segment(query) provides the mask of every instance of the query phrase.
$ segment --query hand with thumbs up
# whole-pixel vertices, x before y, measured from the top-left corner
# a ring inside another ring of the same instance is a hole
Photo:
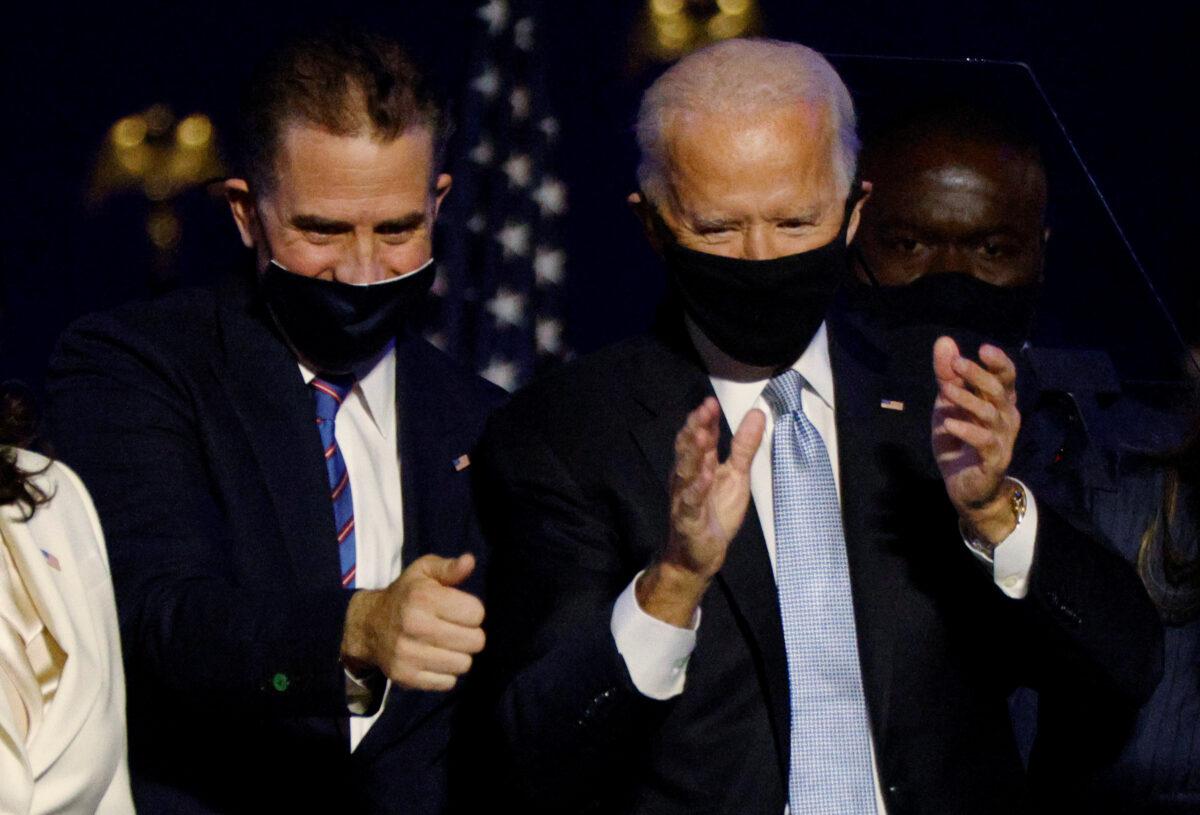
[[[375,666],[398,685],[418,690],[449,691],[471,667],[474,655],[484,648],[485,636],[481,626],[484,619],[484,606],[478,598],[458,588],[475,569],[474,555],[465,554],[453,559],[427,555],[415,561],[385,589],[356,591],[348,607],[341,651],[343,661],[352,671],[367,665]]]

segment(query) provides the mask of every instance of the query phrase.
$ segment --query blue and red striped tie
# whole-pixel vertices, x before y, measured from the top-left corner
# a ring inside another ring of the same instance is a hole
[[[316,420],[323,448],[338,541],[342,587],[354,589],[356,572],[356,545],[355,524],[352,495],[348,470],[335,438],[335,421],[338,410],[353,386],[353,379],[318,378],[311,380],[316,406]]]

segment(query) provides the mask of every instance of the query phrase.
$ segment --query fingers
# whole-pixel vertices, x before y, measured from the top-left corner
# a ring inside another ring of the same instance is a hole
[[[985,369],[975,362],[964,357],[960,356],[952,364],[952,369],[970,387],[983,397],[996,405],[1003,405],[1010,402],[1009,395],[1011,384],[1007,387],[1001,381],[998,376]]]
[[[729,465],[738,472],[748,473],[754,457],[762,441],[766,422],[765,415],[760,409],[750,410],[742,421],[732,440],[731,451],[728,461]]]
[[[379,621],[384,657],[377,664],[393,680],[408,687],[430,690],[448,690],[454,686],[456,678],[470,670],[473,655],[484,649],[486,635],[480,626],[484,618],[484,608],[479,600],[466,592],[442,585],[422,571],[414,572],[415,563],[388,589],[395,592],[397,601]]]
[[[940,398],[944,399],[943,408],[951,405],[985,425],[992,426],[1000,420],[1000,410],[992,403],[977,396],[964,388],[949,382],[942,382],[940,388]]]
[[[455,586],[460,584],[468,578],[475,568],[475,559],[473,554],[466,553],[455,558],[446,558],[433,555],[426,555],[415,561],[409,568],[418,574],[422,574],[436,581],[443,586]]]
[[[457,683],[457,677],[452,675],[440,674],[424,671],[410,671],[402,669],[394,675],[385,671],[395,682],[402,686],[417,690],[440,692],[446,692],[453,689]]]
[[[415,640],[403,640],[398,645],[395,655],[394,669],[396,674],[414,676],[421,672],[459,676],[468,672],[473,662],[471,654],[439,647]]]
[[[398,642],[411,641],[424,643],[430,646],[470,654],[480,653],[486,642],[486,636],[482,628],[477,625],[464,624],[448,620],[433,610],[411,606],[401,612],[399,623]]]
[[[715,467],[715,463],[703,468],[692,479],[685,484],[681,481],[682,488],[678,494],[678,508],[683,518],[691,519],[698,517],[703,511],[707,498],[707,494],[713,483]],[[711,454],[711,460],[715,462],[716,455],[714,450]]]
[[[954,363],[961,358],[957,344],[951,337],[941,336],[935,342],[933,348],[933,365],[935,376],[940,383],[948,381],[955,382],[959,381],[960,376],[954,369]]]
[[[675,476],[685,482],[695,478],[701,467],[706,453],[710,450],[715,451],[719,432],[719,423],[720,409],[716,399],[708,396],[703,403],[689,414],[685,423],[676,436],[675,445],[676,461]]]
[[[406,569],[392,586],[399,594],[401,622],[405,622],[403,615],[428,613],[439,619],[459,625],[476,627],[482,624],[485,616],[484,606],[478,598],[467,592],[442,584],[437,576],[429,574],[429,569],[449,568],[442,565],[469,558],[473,568],[474,557],[468,554],[454,559],[439,558],[431,555],[420,558]]]
[[[993,431],[964,420],[947,417],[942,421],[941,426],[945,432],[977,450],[981,456],[985,458],[999,446],[999,438]]]
[[[980,360],[991,373],[996,376],[1012,400],[1015,401],[1015,390],[1017,374],[1015,365],[1005,352],[998,347],[990,344],[983,344],[979,350]]]

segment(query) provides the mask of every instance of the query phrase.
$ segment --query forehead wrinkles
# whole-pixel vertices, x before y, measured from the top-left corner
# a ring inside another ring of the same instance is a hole
[[[298,126],[289,130],[277,161],[277,186],[295,196],[316,199],[354,199],[405,196],[423,192],[428,184],[432,170],[432,138],[426,129],[411,127],[395,139],[389,139],[379,134],[341,135],[310,127]]]
[[[710,203],[719,205],[728,196],[755,194],[759,197],[775,192],[773,206],[795,206],[810,209],[816,204],[824,205],[834,197],[835,175],[833,164],[834,134],[829,130],[827,112],[810,105],[789,104],[730,114],[678,112],[664,130],[665,173],[673,203],[679,205],[680,186],[685,186],[689,193],[716,199]]]

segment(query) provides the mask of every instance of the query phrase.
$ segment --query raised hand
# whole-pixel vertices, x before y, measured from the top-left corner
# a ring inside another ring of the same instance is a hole
[[[713,577],[723,565],[729,544],[744,520],[750,501],[750,465],[761,442],[766,417],[756,409],[747,414],[734,436],[729,457],[723,464],[717,457],[721,410],[716,398],[709,397],[689,415],[675,439],[675,468],[672,475],[670,494],[670,528],[668,540],[659,558],[644,574],[637,587],[638,601],[644,611],[674,625],[686,626]]]
[[[405,687],[422,690],[445,691],[454,687],[458,678],[470,669],[474,656],[484,648],[485,638],[482,628],[485,607],[477,597],[455,587],[468,578],[475,567],[474,555],[466,554],[452,559],[426,555],[413,562],[385,589],[356,591],[348,609],[342,647],[343,660],[352,668],[366,664],[375,666],[396,683]]]
[[[979,364],[963,356],[953,339],[941,336],[933,347],[933,365],[938,387],[932,418],[932,446],[949,497],[970,532],[992,546],[1002,541],[1016,525],[1007,491],[1004,487],[1020,422],[1017,406],[1015,365],[1001,349],[987,344],[980,347]]]

